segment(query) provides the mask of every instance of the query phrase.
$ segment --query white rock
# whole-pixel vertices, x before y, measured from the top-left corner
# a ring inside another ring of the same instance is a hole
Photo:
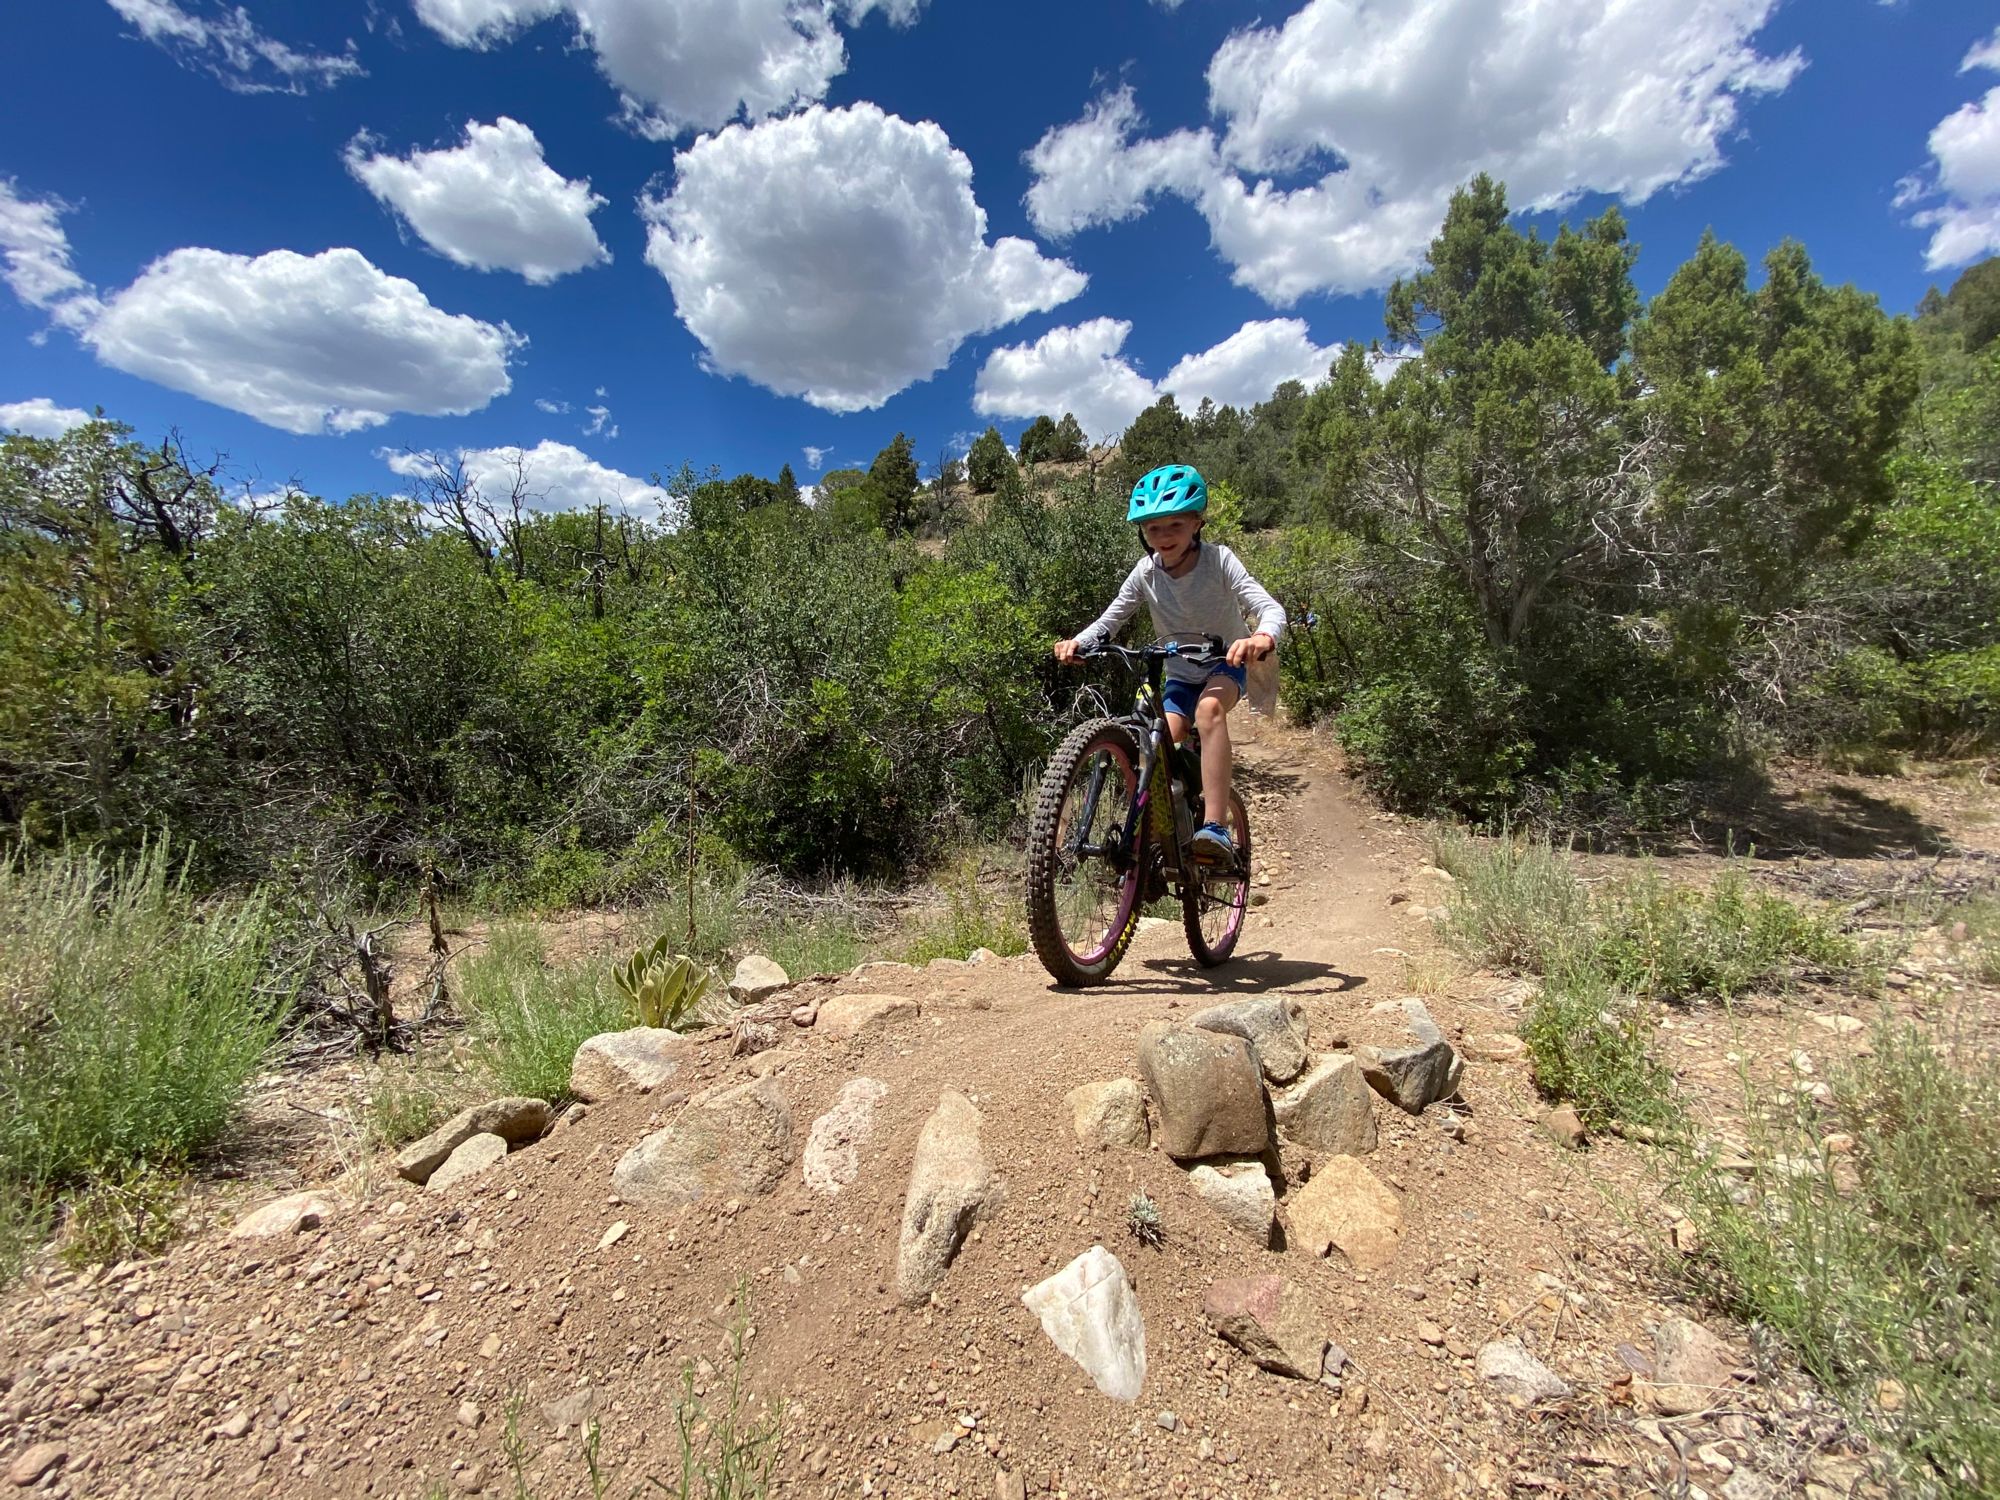
[[[1142,1388],[1146,1366],[1144,1323],[1138,1298],[1118,1258],[1096,1244],[1054,1275],[1031,1288],[1021,1297],[1056,1347],[1082,1367],[1102,1393],[1120,1401],[1136,1401]]]
[[[770,958],[753,953],[739,961],[728,984],[728,994],[740,1005],[759,1004],[790,986],[791,981],[785,970]]]
[[[833,1195],[855,1180],[859,1170],[859,1149],[873,1133],[875,1104],[888,1092],[888,1085],[880,1080],[863,1077],[847,1081],[832,1107],[813,1122],[803,1154],[802,1171],[807,1185],[817,1192]]]
[[[846,1039],[890,1025],[910,1022],[917,1018],[919,1011],[918,1003],[906,997],[877,994],[845,994],[828,997],[820,1005],[816,1024],[820,1031],[835,1039]]]

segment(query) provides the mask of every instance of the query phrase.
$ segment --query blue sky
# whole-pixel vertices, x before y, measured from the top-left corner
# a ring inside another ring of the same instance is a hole
[[[1341,343],[1380,335],[1383,286],[1419,258],[1454,183],[1483,168],[1544,228],[1621,202],[1641,248],[1641,287],[1656,291],[1709,226],[1755,259],[1786,235],[1801,239],[1828,280],[1857,282],[1897,312],[2000,244],[2000,10],[1989,0],[1325,0],[1264,12],[1227,0],[369,0],[69,0],[20,12],[0,143],[0,426],[48,433],[98,404],[149,440],[178,427],[196,453],[221,452],[249,490],[394,491],[420,452],[460,453],[481,474],[524,452],[540,504],[652,506],[647,477],[685,463],[766,474],[864,463],[899,430],[927,463],[996,422],[1011,439],[1034,413],[1075,410],[1093,436],[1111,436],[1160,392],[1247,403],[1287,377],[1317,378]]]

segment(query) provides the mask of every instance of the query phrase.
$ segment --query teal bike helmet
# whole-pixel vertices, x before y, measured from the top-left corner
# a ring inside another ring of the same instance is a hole
[[[1202,513],[1207,507],[1207,485],[1197,470],[1187,465],[1173,464],[1154,469],[1143,476],[1132,489],[1127,520],[1134,523],[1180,514]]]

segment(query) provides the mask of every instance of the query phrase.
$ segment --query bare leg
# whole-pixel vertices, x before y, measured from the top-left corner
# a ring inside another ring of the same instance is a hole
[[[1186,716],[1169,711],[1166,716],[1172,741],[1176,745],[1183,743],[1189,730],[1190,720]]]
[[[1205,820],[1229,827],[1229,795],[1232,772],[1232,752],[1226,716],[1238,699],[1240,692],[1235,683],[1227,677],[1217,674],[1209,679],[1196,703],[1195,723],[1200,735]]]

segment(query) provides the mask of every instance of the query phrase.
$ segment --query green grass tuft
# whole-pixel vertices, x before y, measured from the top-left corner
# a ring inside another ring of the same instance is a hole
[[[559,1100],[567,1097],[575,1051],[591,1036],[636,1025],[629,1015],[624,997],[609,980],[609,959],[603,957],[552,967],[540,932],[528,925],[496,926],[484,951],[466,958],[458,993],[474,1017],[475,1045],[479,1056],[504,1092]]]

